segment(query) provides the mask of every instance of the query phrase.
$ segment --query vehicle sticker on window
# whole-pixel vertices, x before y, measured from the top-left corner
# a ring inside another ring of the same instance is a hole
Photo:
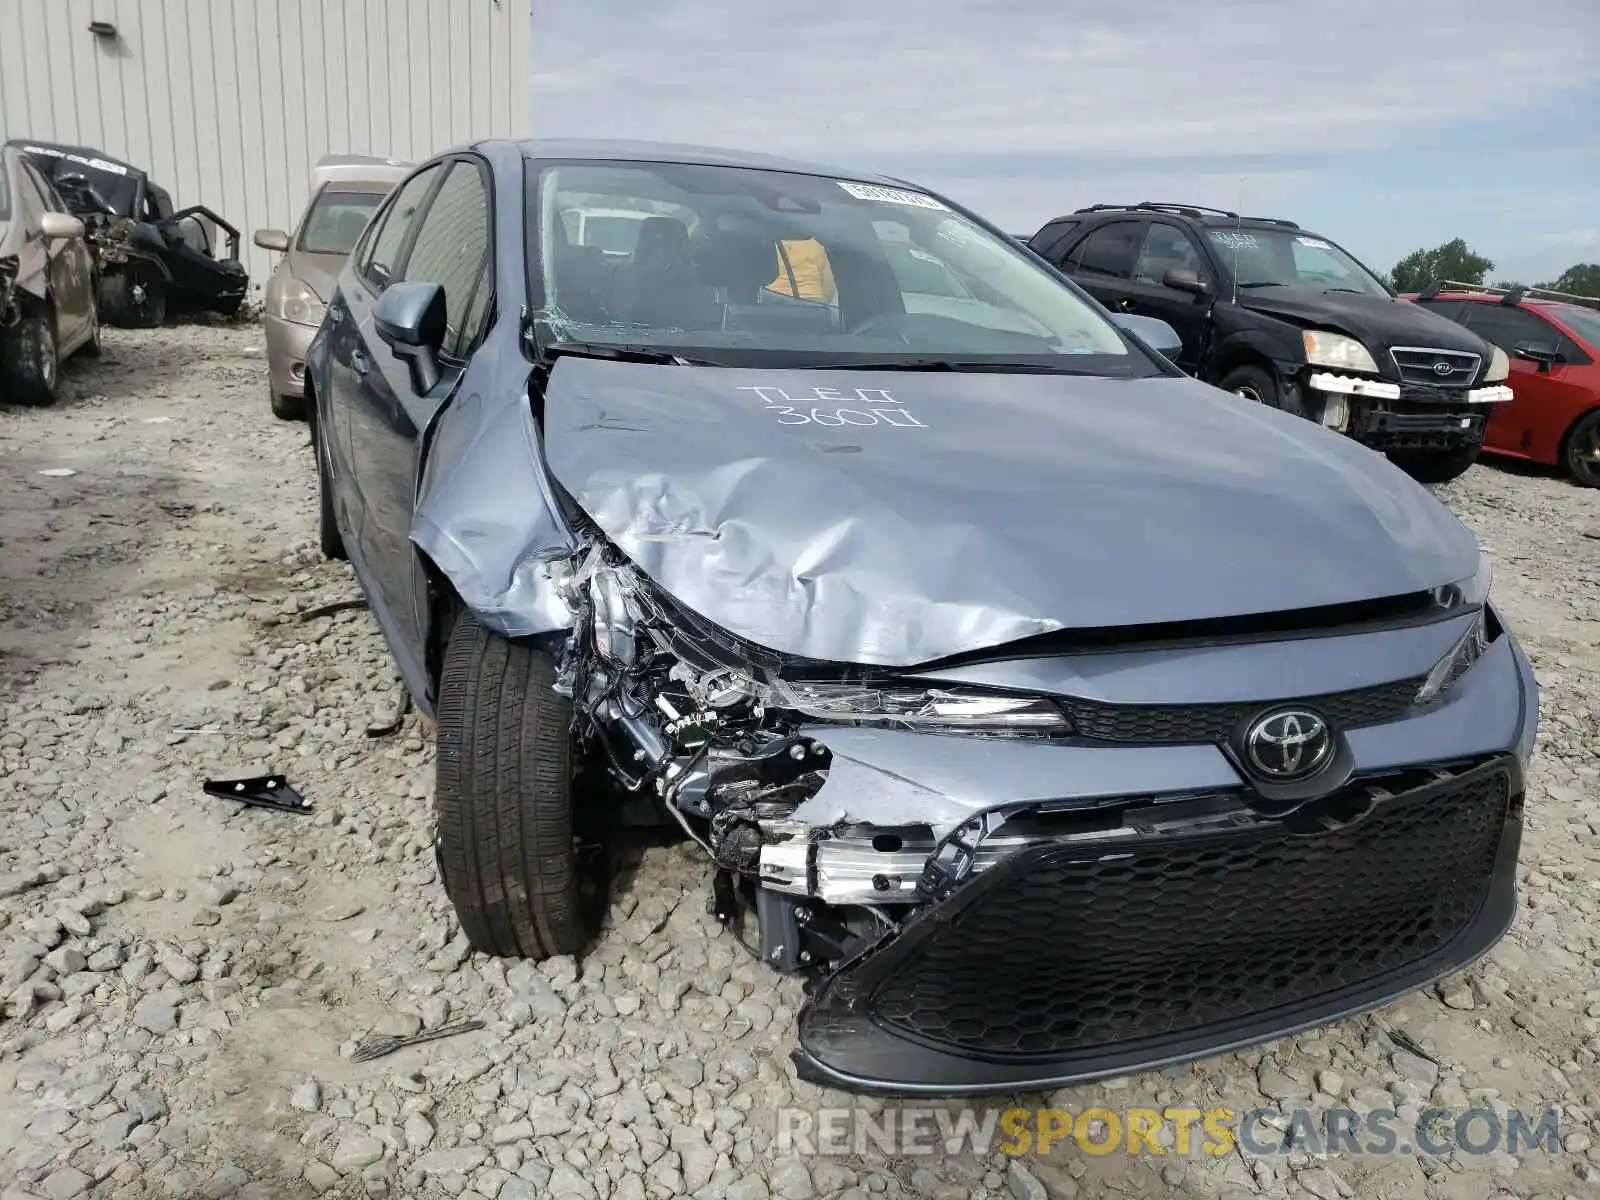
[[[1298,244],[1317,249],[1328,250],[1332,248],[1329,242],[1313,237],[1299,236],[1295,240]]]
[[[93,168],[104,172],[125,176],[129,174],[129,170],[119,164],[96,158],[90,158],[44,146],[23,145],[23,153],[40,154]]]
[[[786,425],[815,424],[827,427],[885,425],[900,428],[927,428],[886,390],[871,388],[842,389],[817,387],[792,395],[782,388],[770,385],[740,385],[737,390],[751,391],[762,399],[765,411],[774,413],[778,423]]]
[[[1219,244],[1231,249],[1257,248],[1259,244],[1258,240],[1253,234],[1240,231],[1212,231],[1209,236]]]
[[[930,196],[913,191],[846,181],[837,181],[841,189],[858,199],[906,205],[941,211],[949,211],[947,206]]]

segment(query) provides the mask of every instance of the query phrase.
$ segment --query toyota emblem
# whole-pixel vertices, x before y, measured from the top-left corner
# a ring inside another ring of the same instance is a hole
[[[1323,718],[1305,709],[1285,708],[1266,712],[1249,725],[1243,739],[1245,755],[1249,767],[1267,781],[1292,782],[1310,777],[1325,767],[1333,757],[1334,743],[1332,732]]]
[[[1448,376],[1454,372],[1454,366],[1447,360],[1436,360],[1432,368],[1435,375],[1442,377]]]

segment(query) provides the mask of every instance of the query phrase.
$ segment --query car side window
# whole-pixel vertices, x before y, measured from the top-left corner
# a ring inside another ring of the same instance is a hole
[[[1194,271],[1198,275],[1204,273],[1199,251],[1186,233],[1176,226],[1155,221],[1149,226],[1133,274],[1135,281],[1161,285],[1168,270],[1181,268]]]
[[[1500,304],[1471,303],[1467,315],[1467,327],[1482,337],[1511,355],[1519,344],[1535,343],[1553,347],[1558,345],[1561,339],[1560,333],[1541,319],[1525,310]]]
[[[424,214],[400,277],[408,281],[438,282],[445,292],[447,327],[442,354],[461,359],[476,345],[487,307],[476,300],[479,292],[487,293],[491,283],[486,274],[490,234],[488,190],[482,171],[473,162],[455,161]]]
[[[394,280],[401,253],[418,212],[441,172],[438,164],[426,168],[414,175],[398,190],[369,234],[356,269],[379,292]]]
[[[1142,221],[1116,221],[1107,224],[1091,233],[1074,252],[1069,261],[1069,270],[1085,274],[1124,279],[1130,278],[1139,244],[1139,235],[1143,226]]]
[[[1043,257],[1054,263],[1060,263],[1060,252],[1072,231],[1081,223],[1079,219],[1063,219],[1048,223],[1030,242],[1030,247]]]
[[[31,210],[34,220],[38,220],[44,212],[52,209],[46,192],[33,168],[24,163],[20,172],[21,191],[25,210]]]
[[[1419,300],[1414,303],[1459,324],[1466,324],[1465,314],[1464,310],[1470,302],[1458,300],[1445,301],[1441,300]]]

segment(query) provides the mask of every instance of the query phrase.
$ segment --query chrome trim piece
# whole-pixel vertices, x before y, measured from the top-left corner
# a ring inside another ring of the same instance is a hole
[[[1461,386],[1469,384],[1476,378],[1482,362],[1482,356],[1475,353],[1436,347],[1394,346],[1389,348],[1389,355],[1404,382],[1440,387]],[[1425,356],[1429,362],[1401,362],[1401,355]],[[1435,367],[1441,360],[1452,363],[1452,369],[1442,374]]]
[[[1356,377],[1346,376],[1324,371],[1310,375],[1309,386],[1316,390],[1338,394],[1363,396],[1376,399],[1398,400],[1402,394],[1399,384]]]

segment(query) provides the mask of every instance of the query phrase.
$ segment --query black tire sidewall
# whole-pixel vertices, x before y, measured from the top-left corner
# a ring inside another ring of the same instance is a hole
[[[348,556],[336,523],[331,492],[331,479],[328,471],[320,425],[314,399],[307,398],[307,420],[316,467],[318,486],[318,534],[320,548],[325,558],[336,561],[345,560]]]
[[[32,312],[5,335],[10,344],[3,348],[4,365],[0,369],[14,377],[10,389],[19,403],[31,406],[48,406],[54,403],[59,389],[60,372],[59,345],[56,338],[53,310]]]
[[[604,889],[586,888],[583,863],[575,849],[574,783],[576,758],[572,742],[571,703],[551,690],[555,661],[530,643],[489,633],[464,611],[457,615],[445,654],[438,695],[435,805],[441,875],[465,934],[475,949],[493,955],[533,958],[579,953],[596,934],[604,909]]]
[[[1570,479],[1580,487],[1600,487],[1600,466],[1587,472],[1578,467],[1574,454],[1579,441],[1600,424],[1600,410],[1590,412],[1575,422],[1563,439],[1561,451],[1561,466]]]
[[[1245,396],[1238,397],[1271,408],[1281,408],[1281,396],[1276,382],[1268,371],[1260,367],[1247,365],[1235,368],[1227,373],[1217,386],[1223,390],[1235,394],[1237,388],[1249,386],[1259,396],[1259,400]]]

